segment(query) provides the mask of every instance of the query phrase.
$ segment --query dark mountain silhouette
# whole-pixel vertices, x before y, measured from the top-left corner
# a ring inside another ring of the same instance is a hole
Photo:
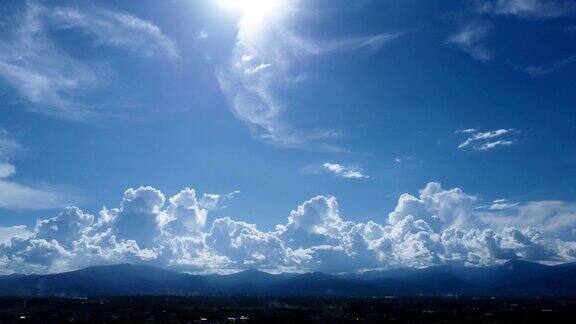
[[[252,269],[228,275],[211,275],[205,276],[210,287],[210,292],[221,295],[254,295],[265,294],[270,287],[292,277],[297,276],[297,274],[286,273],[276,274],[272,274],[265,272]]]
[[[520,261],[514,261],[514,263],[509,262],[503,266],[503,271],[499,273],[499,279],[492,290],[496,294],[501,295],[505,295],[511,292],[515,295],[526,296],[534,295],[551,296],[572,296],[576,295],[576,264],[568,264],[551,267]]]
[[[418,273],[397,278],[388,278],[371,281],[378,285],[385,294],[394,295],[456,295],[468,294],[476,290],[475,284],[465,282],[452,273],[444,272],[423,271]]]
[[[191,295],[198,294],[207,288],[204,277],[192,276],[158,268],[153,266],[141,265],[120,264],[107,266],[96,266],[70,272],[47,275],[31,275],[0,279],[0,295],[34,295],[79,296],[112,295]]]
[[[126,264],[90,267],[83,269],[64,273],[44,275],[25,275],[17,274],[0,277],[0,295],[57,296],[116,296],[139,295],[170,295],[189,296],[194,295],[217,296],[253,296],[257,295],[280,296],[310,296],[325,297],[348,296],[376,296],[387,295],[410,296],[418,295],[431,296],[461,295],[480,296],[576,296],[576,263],[551,266],[517,260],[513,260],[499,266],[489,267],[462,267],[449,265],[419,269],[396,269],[366,272],[361,274],[333,275],[322,273],[295,274],[291,273],[273,274],[255,270],[249,270],[227,275],[190,275],[145,265],[134,265]]]
[[[350,281],[338,278],[332,275],[315,272],[302,274],[286,280],[280,283],[270,287],[266,291],[268,295],[299,296],[363,296],[378,295],[379,291],[378,287],[368,283],[356,281]]]

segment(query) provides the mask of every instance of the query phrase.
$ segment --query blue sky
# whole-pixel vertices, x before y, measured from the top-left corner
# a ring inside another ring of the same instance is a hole
[[[3,1],[0,10],[0,238],[7,242],[26,236],[30,246],[55,239],[62,249],[76,255],[59,235],[43,237],[37,219],[58,218],[63,207],[78,206],[94,220],[82,225],[88,238],[103,221],[102,207],[118,208],[122,214],[128,188],[152,186],[168,198],[187,187],[196,189],[194,203],[188,202],[195,230],[204,234],[178,235],[206,242],[216,220],[226,217],[258,226],[256,237],[278,240],[285,253],[302,256],[305,250],[314,261],[320,245],[291,246],[283,240],[290,228],[300,226],[294,213],[308,202],[324,222],[350,221],[363,226],[371,222],[395,226],[391,212],[402,210],[402,194],[407,193],[425,207],[432,236],[456,229],[495,230],[505,243],[512,227],[533,238],[562,239],[564,245],[551,247],[543,254],[523,252],[528,246],[519,238],[502,249],[517,249],[516,257],[552,262],[567,261],[576,255],[575,169],[576,101],[576,2],[568,1],[512,0],[484,1],[373,1],[201,0],[195,1]],[[86,265],[67,262],[27,260],[14,242],[4,245],[7,271],[43,272]],[[234,257],[208,244],[204,256],[228,258],[230,263],[211,261],[186,261],[196,269],[249,267],[256,252]],[[180,216],[168,216],[168,201],[149,213],[158,221],[152,227],[164,236]],[[159,247],[126,234],[123,242],[136,240],[138,261],[162,260]],[[386,259],[387,251],[370,249],[380,257],[356,268],[429,264]],[[318,268],[302,261],[263,263],[260,267],[341,270],[339,264]],[[113,216],[107,216],[120,245],[122,223]],[[316,225],[308,229],[315,235],[338,235]],[[447,262],[446,247],[443,256],[428,257],[429,263]],[[444,189],[432,190],[428,183],[441,183]],[[419,220],[417,211],[399,213]],[[445,197],[457,193],[457,197],[443,205]],[[435,229],[433,219],[442,219],[443,225]],[[131,227],[146,221],[133,217]],[[109,256],[95,263],[117,260]]]

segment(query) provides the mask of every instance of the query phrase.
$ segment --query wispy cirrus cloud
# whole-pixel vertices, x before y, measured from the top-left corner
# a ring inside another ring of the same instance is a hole
[[[221,209],[228,207],[222,204],[233,199],[241,193],[239,189],[234,191],[223,194],[205,193],[198,201],[199,205],[203,208],[210,211],[210,210]]]
[[[457,130],[456,129],[455,134],[464,134],[473,133],[477,132],[477,129],[473,128],[468,128],[466,129]]]
[[[233,113],[250,127],[254,135],[274,145],[285,147],[310,147],[323,150],[339,150],[328,141],[339,136],[340,132],[327,129],[302,130],[287,122],[285,117],[288,107],[279,92],[302,80],[305,73],[305,66],[312,58],[341,51],[358,50],[375,51],[399,35],[395,33],[383,33],[374,35],[326,40],[313,39],[298,34],[293,26],[295,18],[299,17],[301,1],[278,0],[245,9],[239,20],[237,37],[231,61],[218,71],[218,80]]]
[[[481,151],[485,151],[493,149],[502,146],[508,146],[514,144],[514,142],[510,140],[498,140],[496,141],[484,143],[480,145],[474,148]]]
[[[576,14],[576,4],[574,1],[556,0],[497,0],[495,1],[478,1],[476,4],[478,12],[483,14],[504,15],[527,19],[549,19],[567,17]]]
[[[463,14],[468,17],[457,31],[448,38],[447,43],[468,53],[475,59],[486,62],[493,59],[494,55],[487,43],[487,38],[493,28],[493,22],[499,18],[515,18],[525,20],[550,20],[576,16],[576,2],[569,0],[476,0],[471,2],[473,7]],[[547,74],[562,68],[574,62],[574,55],[567,58],[550,63],[524,66],[511,64],[514,69],[522,71],[531,76],[537,76]],[[565,27],[563,31],[569,31],[569,27]]]
[[[128,14],[97,8],[91,8],[88,10],[80,10],[76,8],[66,7],[56,7],[49,15],[50,19],[60,28],[78,29],[78,30],[94,37],[96,45],[107,45],[122,48],[144,56],[157,56],[170,59],[179,59],[179,54],[176,45],[171,39],[164,35],[160,27],[150,22]]]
[[[26,100],[31,110],[68,119],[77,120],[85,119],[93,115],[86,105],[76,99],[87,88],[95,86],[101,75],[98,69],[90,63],[85,63],[72,57],[55,45],[45,32],[46,24],[45,20],[47,9],[33,3],[28,3],[24,11],[18,19],[9,39],[0,39],[0,78],[8,85],[15,89],[20,96]]]
[[[491,202],[493,203],[483,206],[479,206],[475,209],[484,210],[482,209],[493,210],[506,210],[514,207],[518,205],[520,203],[516,202],[510,202],[509,200],[505,199],[497,199],[493,201]]]
[[[574,238],[576,233],[574,229],[576,225],[576,204],[573,202],[550,200],[519,202],[511,202],[507,200],[500,199],[483,208],[478,208],[478,215],[482,222],[488,224],[494,228],[519,227],[537,227],[542,231],[549,233],[553,233],[555,236],[567,238]]]
[[[471,22],[464,25],[447,39],[446,43],[451,46],[453,46],[469,54],[474,59],[484,62],[491,60],[493,57],[493,53],[487,46],[485,40],[489,33],[492,27],[490,23],[486,22],[476,21],[475,22]]]
[[[63,193],[56,189],[45,186],[41,187],[24,184],[11,180],[18,170],[12,161],[13,157],[23,151],[24,149],[20,142],[5,130],[0,129],[0,208],[6,209],[23,210],[34,210],[56,208],[64,206],[74,201],[74,199],[68,195]]]
[[[22,154],[26,150],[23,146],[11,133],[4,129],[0,128],[0,162],[5,162],[13,158],[18,155]]]
[[[324,169],[333,174],[339,177],[351,179],[359,179],[368,178],[368,177],[361,168],[346,166],[336,163],[331,163],[327,162],[322,165]]]
[[[312,175],[326,174],[327,173],[337,177],[349,179],[365,179],[369,177],[364,171],[361,167],[341,164],[342,163],[326,162],[322,164],[314,164],[308,165],[304,167],[300,170],[303,174]]]
[[[0,208],[14,210],[37,210],[57,208],[73,203],[74,199],[54,188],[48,187],[37,187],[23,184],[16,182],[3,179],[0,179]]]
[[[502,139],[502,137],[509,136],[517,130],[511,128],[509,129],[501,129],[490,131],[482,132],[475,129],[458,130],[454,133],[460,134],[459,133],[469,134],[469,137],[465,141],[458,145],[458,149],[465,149],[471,147],[476,150],[482,151],[486,151],[494,149],[498,147],[511,145],[514,144],[514,140],[509,138]]]
[[[77,8],[59,7],[53,9],[34,2],[27,2],[21,12],[16,13],[6,37],[0,40],[0,79],[8,86],[14,89],[27,105],[29,110],[66,119],[78,121],[91,119],[98,116],[99,111],[85,99],[91,92],[105,84],[111,74],[109,66],[105,63],[78,59],[59,46],[48,33],[49,28],[64,28],[78,30],[94,37],[94,44],[113,46],[133,51],[146,56],[157,54],[173,59],[179,57],[174,44],[162,34],[159,28],[153,24],[130,15],[95,8],[85,12]]]
[[[576,62],[576,55],[548,64],[542,65],[532,65],[520,67],[517,67],[517,69],[524,72],[529,75],[534,77],[551,73],[555,71],[563,68],[575,62]]]

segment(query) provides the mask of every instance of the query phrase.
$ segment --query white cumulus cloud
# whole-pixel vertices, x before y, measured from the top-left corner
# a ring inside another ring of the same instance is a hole
[[[166,199],[163,193],[151,187],[127,189],[118,208],[102,209],[98,216],[93,216],[75,207],[65,208],[55,217],[39,220],[32,231],[22,227],[1,229],[0,256],[4,273],[20,272],[35,273],[57,272],[91,265],[125,262],[152,264],[187,271],[217,272],[256,268],[272,271],[309,271],[346,272],[393,267],[420,267],[444,264],[456,264],[474,266],[490,265],[517,258],[534,261],[559,262],[573,261],[576,257],[576,238],[573,230],[576,211],[575,202],[547,201],[533,201],[503,206],[507,201],[495,201],[501,208],[482,207],[478,198],[458,188],[444,189],[437,183],[428,183],[417,196],[406,194],[400,196],[397,206],[389,215],[364,223],[349,221],[341,214],[336,197],[318,196],[306,201],[289,213],[286,222],[269,231],[260,230],[256,225],[226,217],[214,220],[212,224],[206,224],[207,210],[202,208],[194,190],[185,189]]]

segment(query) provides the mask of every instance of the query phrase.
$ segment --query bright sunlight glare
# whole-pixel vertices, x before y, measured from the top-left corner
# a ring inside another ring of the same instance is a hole
[[[267,27],[272,20],[278,23],[279,19],[287,13],[289,8],[289,1],[283,0],[216,0],[221,8],[238,13],[240,17],[239,25],[244,35],[248,34],[254,36],[258,34]]]
[[[219,4],[223,7],[230,10],[235,10],[243,12],[250,11],[257,11],[264,10],[271,7],[275,1],[273,0],[218,0]]]

